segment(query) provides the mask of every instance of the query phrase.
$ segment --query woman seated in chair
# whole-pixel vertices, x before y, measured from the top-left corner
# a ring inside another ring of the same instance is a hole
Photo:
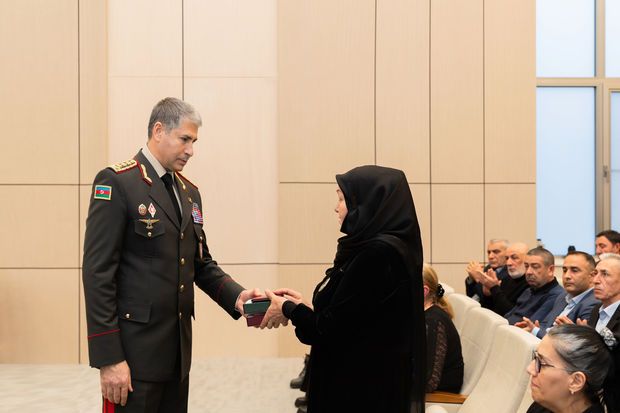
[[[542,340],[527,369],[531,377],[531,390],[534,403],[528,408],[528,413],[542,413],[546,412],[561,413],[571,412],[584,413],[618,412],[617,398],[618,384],[612,383],[612,360],[609,347],[614,347],[613,337],[603,338],[592,327],[568,324],[556,326],[550,330]]]
[[[444,288],[439,284],[437,275],[433,268],[425,264],[423,270],[424,306],[425,312],[427,343],[427,378],[426,393],[438,390],[456,393],[460,391],[463,382],[464,366],[459,335],[452,321],[453,311],[449,303],[443,298]]]

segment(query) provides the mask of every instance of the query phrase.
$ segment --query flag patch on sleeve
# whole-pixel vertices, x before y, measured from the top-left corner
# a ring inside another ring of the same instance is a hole
[[[111,200],[112,187],[111,186],[103,185],[97,185],[95,186],[94,195],[94,199],[107,200]]]

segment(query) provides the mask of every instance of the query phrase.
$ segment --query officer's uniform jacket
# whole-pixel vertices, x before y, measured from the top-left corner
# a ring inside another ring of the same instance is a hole
[[[132,378],[148,381],[163,381],[186,376],[189,372],[191,361],[191,318],[194,314],[194,282],[235,319],[241,316],[235,309],[235,301],[243,288],[221,269],[209,254],[203,224],[201,198],[197,188],[180,174],[175,174],[183,215],[180,227],[174,207],[163,183],[143,153],[139,152],[134,159],[102,170],[95,178],[86,227],[84,246],[83,275],[88,331],[90,366],[99,367],[127,360]]]

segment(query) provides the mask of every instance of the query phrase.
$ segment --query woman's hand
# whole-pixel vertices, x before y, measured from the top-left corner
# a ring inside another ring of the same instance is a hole
[[[297,292],[297,291],[286,288],[282,288],[275,290],[273,293],[279,296],[283,296],[287,300],[294,302],[295,304],[299,304],[303,302],[303,298],[301,294],[302,293]]]
[[[288,323],[288,319],[283,315],[282,311],[282,307],[283,303],[288,300],[286,298],[275,294],[269,290],[265,290],[265,295],[270,299],[271,303],[265,314],[261,323],[259,327],[264,330],[265,327],[270,329],[275,327],[277,328],[281,324],[286,326]]]

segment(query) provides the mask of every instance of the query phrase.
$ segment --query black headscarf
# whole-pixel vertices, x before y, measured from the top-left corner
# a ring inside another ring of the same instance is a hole
[[[412,349],[413,367],[412,412],[424,413],[424,399],[426,382],[426,346],[422,274],[423,256],[419,225],[413,200],[405,174],[400,170],[378,166],[370,165],[355,168],[344,174],[336,175],[337,182],[344,196],[348,212],[342,224],[341,231],[346,234],[338,240],[337,252],[334,261],[334,266],[339,267],[348,261],[365,246],[371,243],[380,242],[390,245],[398,252],[410,276],[412,293]]]

